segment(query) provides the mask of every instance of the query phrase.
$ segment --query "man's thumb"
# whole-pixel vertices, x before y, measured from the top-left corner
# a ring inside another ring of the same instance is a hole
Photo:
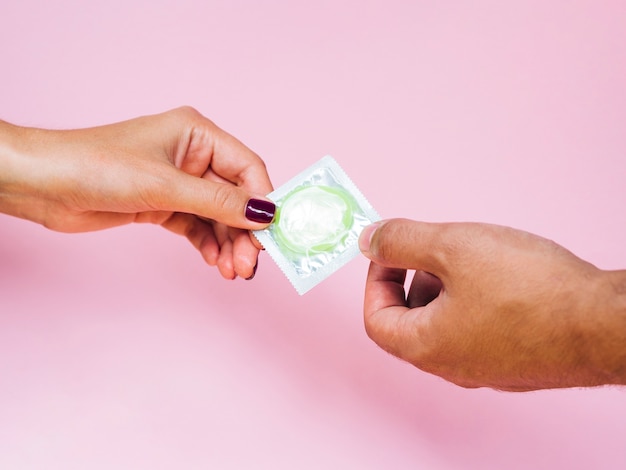
[[[380,265],[386,267],[426,271],[438,277],[445,273],[446,259],[445,241],[447,237],[443,236],[446,224],[437,224],[414,221],[406,219],[390,219],[375,223],[365,228],[359,237],[359,246],[363,254],[371,260]]]

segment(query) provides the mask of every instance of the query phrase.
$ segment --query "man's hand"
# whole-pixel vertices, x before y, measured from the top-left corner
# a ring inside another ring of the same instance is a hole
[[[361,249],[372,261],[367,278],[364,309],[366,330],[371,338],[384,349],[426,371],[465,387],[488,387],[512,391],[607,384],[626,384],[626,271],[605,272],[580,259],[559,245],[534,235],[509,228],[484,224],[429,224],[396,218],[365,228],[360,240]],[[406,298],[404,288],[406,270],[416,270]]]

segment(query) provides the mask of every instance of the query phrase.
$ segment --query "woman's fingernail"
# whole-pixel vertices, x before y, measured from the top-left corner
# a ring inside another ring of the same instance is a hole
[[[276,208],[275,204],[270,201],[252,198],[247,203],[245,211],[245,217],[251,221],[265,224],[272,222],[275,214]]]
[[[363,229],[359,237],[359,247],[362,252],[365,253],[369,252],[372,238],[376,230],[382,223],[378,222],[369,225]]]
[[[254,278],[257,271],[258,265],[258,260],[253,269],[253,270],[252,274],[247,278],[245,279],[248,280],[252,280]]]

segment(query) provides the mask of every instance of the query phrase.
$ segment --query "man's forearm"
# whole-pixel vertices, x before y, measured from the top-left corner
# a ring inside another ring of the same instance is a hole
[[[592,356],[596,362],[596,366],[606,378],[603,382],[607,384],[617,384],[626,385],[626,270],[608,271],[603,272],[604,282],[603,296],[597,301],[605,307],[598,311],[598,315],[591,315],[589,321],[595,323],[593,340]]]

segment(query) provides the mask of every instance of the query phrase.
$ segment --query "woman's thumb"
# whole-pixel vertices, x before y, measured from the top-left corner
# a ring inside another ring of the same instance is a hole
[[[232,227],[253,230],[265,228],[273,220],[276,208],[273,202],[262,196],[252,194],[240,187],[229,183],[215,182],[189,175],[181,175],[181,182],[174,192],[170,201],[172,205],[170,209],[179,212],[185,212],[211,219]]]

